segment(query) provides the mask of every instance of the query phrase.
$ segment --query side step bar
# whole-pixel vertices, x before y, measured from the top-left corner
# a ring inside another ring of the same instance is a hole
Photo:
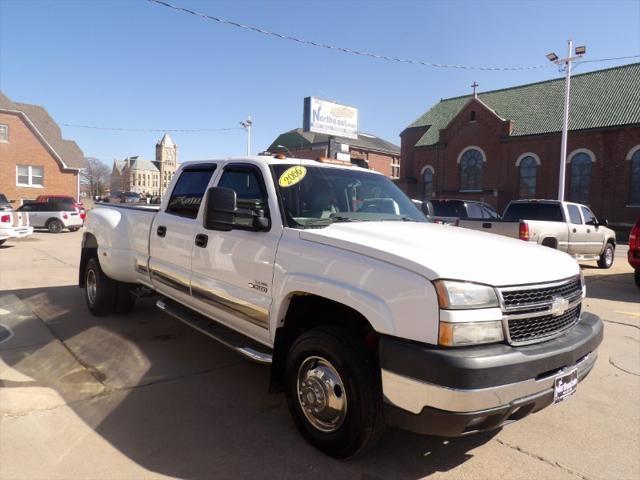
[[[156,302],[157,307],[168,314],[228,347],[243,355],[253,361],[262,364],[272,364],[272,350],[265,346],[217,322],[166,299],[161,299]]]

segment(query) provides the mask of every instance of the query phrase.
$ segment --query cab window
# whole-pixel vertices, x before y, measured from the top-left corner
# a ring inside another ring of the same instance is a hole
[[[588,208],[583,206],[581,209],[584,218],[584,222],[585,224],[594,223],[596,222],[596,218],[594,214]]]
[[[582,224],[582,221],[578,207],[575,205],[568,204],[567,207],[569,215],[570,223],[578,225]]]
[[[234,165],[226,167],[218,183],[218,186],[228,188],[236,192],[237,204],[237,209],[246,209],[253,212],[262,211],[264,217],[269,218],[266,190],[261,174],[258,169],[252,166],[244,165],[237,166]],[[235,220],[239,227],[253,228],[253,218],[237,216]]]
[[[215,170],[215,165],[209,165],[200,167],[187,167],[181,174],[172,192],[166,209],[166,213],[193,219],[197,218],[199,208],[212,175]]]

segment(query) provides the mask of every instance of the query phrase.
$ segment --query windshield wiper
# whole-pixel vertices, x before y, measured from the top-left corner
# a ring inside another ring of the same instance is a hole
[[[350,222],[358,222],[363,220],[356,219],[349,217],[341,216],[338,215],[330,217],[316,219],[305,223],[305,226],[323,226],[328,225],[333,223]]]

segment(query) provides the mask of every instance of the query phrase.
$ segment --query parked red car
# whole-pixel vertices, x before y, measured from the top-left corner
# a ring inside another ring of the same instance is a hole
[[[53,201],[61,202],[68,202],[72,203],[74,207],[78,209],[78,213],[80,214],[80,218],[84,221],[86,216],[86,211],[83,204],[76,201],[73,197],[65,195],[39,195],[34,202],[39,203],[45,203]]]
[[[640,287],[640,217],[632,229],[629,237],[629,241],[628,260],[630,265],[634,268],[635,276],[635,282],[638,287]]]

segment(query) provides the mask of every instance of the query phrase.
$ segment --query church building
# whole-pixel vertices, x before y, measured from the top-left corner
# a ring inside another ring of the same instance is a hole
[[[138,156],[129,157],[123,160],[115,160],[111,176],[111,192],[135,192],[145,196],[163,196],[166,189],[177,169],[177,146],[167,132],[156,144],[155,161],[148,160]]]

